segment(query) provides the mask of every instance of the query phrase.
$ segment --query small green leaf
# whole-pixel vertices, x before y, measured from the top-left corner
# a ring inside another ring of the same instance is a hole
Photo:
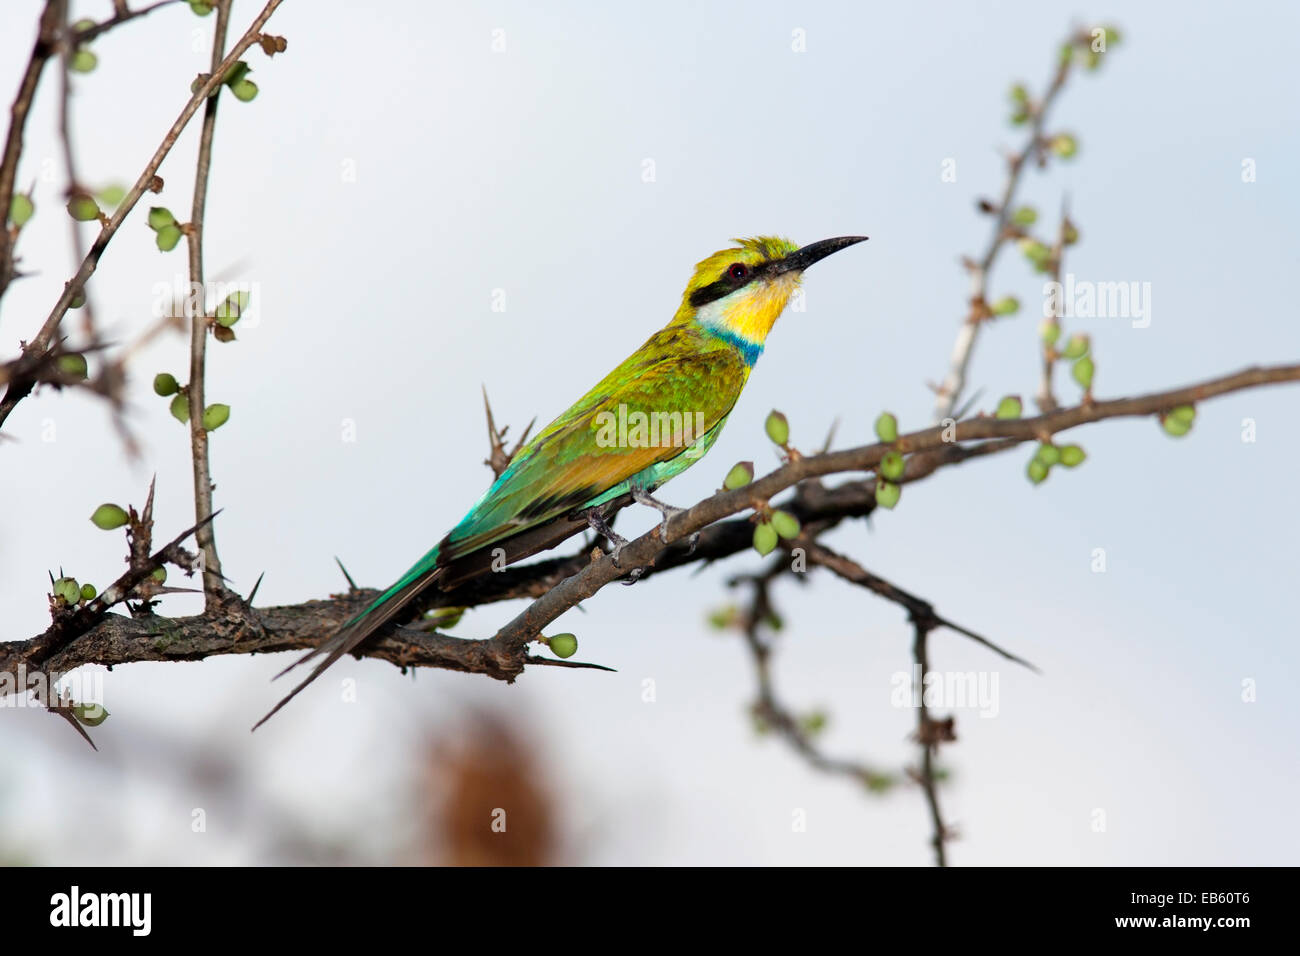
[[[1009,89],[1009,97],[1013,103],[1024,104],[1028,102],[1029,96],[1027,89],[1023,84],[1017,83]]]
[[[10,220],[16,228],[20,228],[26,224],[34,214],[34,204],[29,195],[16,193],[12,196],[9,214]]]
[[[1051,257],[1051,250],[1041,242],[1035,239],[1027,237],[1021,239],[1018,244],[1023,255],[1037,268],[1041,269],[1046,267]]]
[[[577,652],[578,644],[576,636],[571,633],[563,633],[551,636],[547,640],[548,645],[553,653],[558,657],[565,659],[571,657]]]
[[[995,417],[999,419],[1018,419],[1021,417],[1023,410],[1022,402],[1019,396],[1005,396],[1000,401],[995,412]]]
[[[57,367],[65,374],[80,379],[85,379],[88,374],[88,368],[85,356],[79,353],[65,353],[57,358]]]
[[[1039,484],[1047,478],[1049,470],[1047,466],[1036,458],[1031,459],[1027,467],[1027,475],[1030,481],[1034,484]]]
[[[220,427],[230,418],[230,406],[225,404],[213,404],[205,408],[202,417],[203,428],[207,431],[212,431]]]
[[[865,777],[863,781],[869,792],[880,794],[887,792],[895,786],[895,780],[887,775],[881,774],[869,773]]]
[[[901,496],[901,486],[892,482],[881,480],[877,480],[875,488],[875,495],[877,504],[888,509],[893,509],[899,501]]]
[[[147,221],[150,228],[156,231],[160,230],[170,225],[176,225],[176,220],[170,210],[165,207],[151,207],[148,212]]]
[[[888,412],[881,412],[874,424],[875,433],[880,442],[891,443],[898,439],[898,423],[896,417]]]
[[[1194,421],[1197,412],[1192,404],[1177,406],[1168,413],[1169,418],[1186,424],[1190,426]]]
[[[101,214],[100,210],[94,199],[87,195],[79,193],[71,197],[66,206],[68,212],[76,221],[96,221]]]
[[[1012,221],[1016,224],[1022,226],[1030,226],[1037,222],[1038,214],[1034,207],[1025,205],[1020,207],[1015,210],[1011,217]]]
[[[182,236],[182,232],[178,225],[172,224],[163,227],[157,231],[156,240],[156,244],[158,249],[163,252],[168,252],[175,248]]]
[[[764,522],[757,525],[754,531],[752,543],[754,548],[761,556],[765,556],[774,550],[778,542],[778,533],[770,523]]]
[[[1051,149],[1057,156],[1063,159],[1069,159],[1074,157],[1078,151],[1078,144],[1076,139],[1073,135],[1066,133],[1061,133],[1052,138],[1051,143]]]
[[[83,48],[75,51],[71,59],[70,68],[72,71],[80,73],[90,73],[96,68],[98,61],[96,54],[89,50]]]
[[[228,328],[234,325],[239,319],[251,300],[251,293],[246,291],[236,291],[229,294],[216,309],[215,315],[219,325]]]
[[[1086,334],[1076,333],[1070,337],[1062,353],[1065,358],[1073,360],[1081,358],[1087,354],[1090,348],[1090,339]]]
[[[80,596],[83,601],[92,601],[97,595],[96,588],[91,584],[87,582],[81,584],[80,592]]]
[[[91,727],[100,726],[110,713],[99,702],[89,704],[77,704],[73,706],[73,713],[79,723]]]
[[[1020,301],[1014,296],[1005,296],[992,303],[990,309],[994,315],[1011,315],[1017,313],[1020,307]]]
[[[744,461],[736,464],[730,469],[724,480],[723,486],[725,490],[733,490],[743,487],[751,482],[754,476],[754,467],[752,462]]]
[[[1068,468],[1072,468],[1076,467],[1084,461],[1086,457],[1085,451],[1078,445],[1071,444],[1061,447],[1060,452],[1060,461],[1062,465]]]
[[[828,723],[828,717],[823,711],[814,711],[800,718],[799,722],[802,729],[807,735],[815,735],[825,729]]]
[[[718,630],[723,630],[735,624],[738,619],[738,610],[734,604],[723,607],[717,608],[709,613],[707,620],[711,627]]]
[[[253,81],[246,79],[242,79],[230,85],[231,92],[239,101],[247,103],[251,101],[257,96],[259,89]]]
[[[1076,361],[1072,367],[1071,374],[1075,381],[1086,390],[1091,388],[1095,369],[1094,363],[1091,357],[1085,356]]]
[[[190,420],[190,410],[188,398],[184,393],[177,393],[173,399],[169,406],[170,413],[179,421],[183,424],[188,424]]]
[[[878,472],[881,477],[890,481],[896,481],[902,478],[905,470],[905,462],[904,457],[899,451],[890,451],[883,456],[878,466]]]
[[[167,572],[165,567],[159,567],[152,572],[151,577],[153,580],[160,584],[165,582],[167,578]]]
[[[449,629],[455,626],[463,617],[467,609],[466,607],[447,606],[433,609],[425,616],[427,620],[431,621],[436,628]]]
[[[85,304],[85,297],[84,292],[77,292],[69,302],[69,309],[81,309]]]
[[[90,520],[99,528],[103,530],[113,530],[128,524],[129,516],[126,510],[113,503],[106,503],[100,505],[93,513]]]
[[[1039,326],[1039,335],[1041,340],[1048,346],[1054,345],[1059,339],[1061,333],[1061,329],[1058,321],[1053,318],[1047,318],[1042,321]]]
[[[789,425],[786,416],[781,412],[773,410],[765,420],[765,431],[770,440],[780,446],[785,447],[789,440]]]
[[[80,602],[80,586],[74,578],[68,577],[61,577],[54,582],[53,592],[56,597],[62,599],[66,604],[75,605]]]
[[[153,381],[153,389],[157,395],[164,397],[176,394],[179,389],[179,384],[176,379],[172,374],[165,372],[157,374]]]
[[[771,525],[779,537],[789,540],[797,538],[801,529],[799,521],[792,515],[782,510],[774,510],[771,517]]]
[[[1046,443],[1042,443],[1038,446],[1034,458],[1049,468],[1061,461],[1061,450],[1054,445]]]
[[[197,15],[201,17],[205,17],[211,13],[213,9],[213,4],[207,0],[189,0],[189,5],[192,11]]]
[[[110,184],[97,191],[96,195],[102,202],[109,206],[116,207],[123,201],[126,195],[126,189],[118,184]]]
[[[1174,437],[1181,437],[1187,434],[1191,429],[1191,422],[1184,421],[1170,416],[1165,416],[1162,421],[1162,426],[1166,433]]]
[[[228,85],[232,85],[241,81],[252,71],[247,61],[239,60],[228,69],[224,77],[222,82]]]

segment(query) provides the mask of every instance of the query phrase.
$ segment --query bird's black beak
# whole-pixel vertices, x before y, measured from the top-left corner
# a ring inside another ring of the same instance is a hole
[[[805,246],[780,261],[777,269],[778,273],[803,270],[820,260],[840,250],[866,240],[866,236],[846,236],[819,241]]]

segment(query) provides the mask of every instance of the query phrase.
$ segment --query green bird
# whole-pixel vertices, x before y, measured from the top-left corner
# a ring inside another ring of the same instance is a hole
[[[738,246],[715,252],[697,264],[673,319],[555,420],[526,443],[462,520],[378,599],[329,638],[281,673],[324,654],[310,674],[253,728],[262,724],[338,659],[386,625],[403,623],[423,611],[421,600],[434,591],[446,591],[490,568],[496,569],[553,546],[589,527],[612,542],[615,562],[626,542],[608,526],[613,513],[635,500],[664,514],[664,529],[676,509],[652,497],[658,487],[696,462],[715,442],[763,350],[767,336],[800,283],[803,271],[818,260],[867,238],[849,235],[800,247],[786,239],[770,237],[735,240]]]

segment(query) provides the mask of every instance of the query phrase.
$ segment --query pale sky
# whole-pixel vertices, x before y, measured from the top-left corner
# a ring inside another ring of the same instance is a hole
[[[673,315],[693,263],[738,235],[871,236],[807,273],[807,311],[782,317],[717,447],[660,496],[687,505],[708,494],[737,459],[775,466],[761,423],[774,406],[789,415],[794,445],[815,449],[836,419],[840,448],[870,442],[874,417],[888,407],[907,429],[926,425],[967,294],[959,256],[983,251],[988,225],[973,203],[1001,189],[1010,82],[1041,90],[1070,22],[1118,22],[1124,37],[1098,72],[1073,78],[1048,124],[1079,136],[1079,157],[1027,175],[1022,197],[1051,220],[1066,193],[1082,238],[1066,262],[1080,281],[1150,283],[1151,323],[1079,318],[1067,328],[1092,334],[1100,398],[1157,390],[1300,354],[1300,336],[1285,282],[1298,265],[1299,15],[1290,4],[1139,4],[1120,12],[1039,4],[659,3],[654,6],[288,2],[268,28],[289,38],[284,56],[250,56],[259,97],[221,105],[207,225],[208,271],[254,282],[258,312],[232,345],[211,346],[208,395],[234,409],[212,450],[224,571],[243,592],[265,571],[258,603],[295,603],[341,589],[336,553],[363,584],[389,584],[454,524],[487,484],[481,384],[503,422],[549,421]],[[936,669],[998,676],[997,716],[960,708],[941,803],[962,837],[949,848],[953,864],[1295,864],[1297,748],[1295,410],[1300,391],[1289,386],[1204,403],[1190,436],[1171,440],[1150,420],[1111,422],[1069,433],[1090,458],[1035,489],[1023,477],[1029,448],[948,470],[906,489],[897,510],[837,529],[826,542],[1036,663],[1041,677],[1014,668],[950,631],[931,640]],[[323,841],[356,843],[378,861],[399,855],[411,825],[402,782],[426,734],[450,736],[474,708],[497,708],[523,723],[556,778],[577,859],[598,864],[929,864],[926,806],[914,787],[879,798],[816,772],[749,725],[753,680],[740,638],[708,630],[706,612],[730,600],[725,580],[760,565],[752,553],[693,577],[683,572],[605,591],[554,626],[578,633],[581,658],[617,668],[616,675],[535,668],[510,687],[478,677],[346,660],[255,736],[247,728],[278,698],[281,657],[122,666],[103,678],[109,720],[96,731],[97,757],[58,720],[31,708],[0,713],[0,852],[45,863],[230,863],[280,860],[271,817],[293,818]],[[139,502],[156,472],[159,534],[185,527],[192,513],[187,436],[149,387],[155,371],[184,372],[188,345],[177,336],[144,350],[133,367],[131,422],[146,448],[142,462],[127,462],[102,405],[81,394],[40,393],[10,418],[0,450],[0,637],[28,638],[46,626],[47,568],[104,585],[121,571],[122,541],[85,520],[101,501]],[[787,622],[774,665],[781,694],[794,709],[829,711],[826,751],[897,770],[914,761],[913,711],[890,705],[891,676],[910,667],[910,634],[902,610],[817,573],[810,587],[777,590]],[[179,5],[98,40],[99,69],[75,82],[76,141],[86,182],[132,181],[183,104],[212,26]],[[19,184],[36,183],[37,212],[19,247],[33,278],[14,284],[0,309],[0,356],[38,328],[71,268],[51,82],[37,102]],[[1035,389],[1041,281],[1012,249],[999,261],[990,291],[1019,296],[1025,310],[987,330],[971,368],[983,407]],[[160,255],[139,214],[112,243],[92,287],[101,323],[123,342],[147,327],[156,286],[184,271],[184,251]],[[0,5],[0,96],[9,102],[26,58],[39,3]],[[199,756],[246,775],[248,802],[223,809],[183,768]],[[189,131],[163,167],[163,206],[188,211],[197,135]],[[487,637],[522,606],[473,611],[455,633]],[[193,809],[210,809],[207,832],[191,832]],[[175,597],[162,610],[192,614],[196,600]],[[345,678],[358,680],[358,702],[340,702]],[[238,0],[236,27],[261,7]],[[648,529],[652,512],[622,519]]]

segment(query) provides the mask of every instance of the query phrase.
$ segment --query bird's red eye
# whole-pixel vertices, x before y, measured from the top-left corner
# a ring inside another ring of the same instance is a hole
[[[745,265],[741,263],[735,263],[730,266],[728,271],[731,278],[735,280],[742,280],[746,278],[749,271]]]

